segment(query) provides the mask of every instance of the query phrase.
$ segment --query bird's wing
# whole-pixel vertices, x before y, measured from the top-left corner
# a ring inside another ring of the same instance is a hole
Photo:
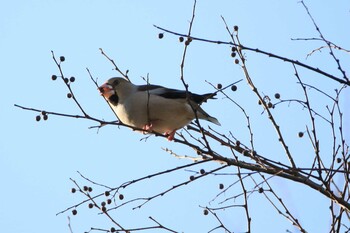
[[[207,101],[209,99],[213,99],[213,97],[217,94],[215,93],[210,93],[201,95],[192,93],[191,92],[174,89],[171,89],[156,85],[152,85],[151,84],[147,85],[144,85],[138,86],[138,91],[143,91],[148,93],[152,95],[155,95],[163,97],[163,98],[172,99],[186,100],[187,97],[191,100],[197,104],[200,104]]]

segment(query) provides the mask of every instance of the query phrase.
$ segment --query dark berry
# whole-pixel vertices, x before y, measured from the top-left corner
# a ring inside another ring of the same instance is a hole
[[[192,181],[196,178],[193,176],[194,175],[190,176],[190,180]]]
[[[270,101],[268,104],[268,108],[273,108],[273,105]]]
[[[124,199],[124,195],[122,194],[120,194],[119,197],[120,200],[123,200]]]
[[[89,203],[88,206],[90,209],[94,207],[94,204],[93,203]]]
[[[101,207],[102,212],[106,212],[107,208],[104,206]]]
[[[262,102],[259,98],[258,103],[260,106],[262,103]]]
[[[337,163],[341,163],[342,159],[341,158],[337,158]]]
[[[101,206],[106,206],[106,202],[104,200],[102,203],[101,201]]]
[[[234,64],[239,64],[239,60],[237,59],[236,58],[234,62],[236,63]]]
[[[232,91],[236,91],[237,90],[237,86],[236,85],[232,85],[231,88]]]
[[[206,209],[204,209],[203,212],[204,215],[208,215],[209,211]]]
[[[107,204],[111,204],[112,202],[112,200],[111,199],[107,199]]]
[[[237,51],[236,47],[231,47],[231,51],[233,52]]]
[[[181,44],[184,40],[184,37],[180,36],[182,37],[179,37],[179,41]]]
[[[84,191],[88,191],[88,187],[86,186],[84,186],[83,189]]]
[[[239,143],[241,142],[237,140],[236,142],[236,146],[239,147],[241,143]]]
[[[72,82],[76,81],[75,80],[75,77],[71,76],[73,77],[70,77],[69,81]]]
[[[298,135],[298,137],[301,137],[299,138],[303,137],[304,133],[303,132],[299,132]]]
[[[60,56],[60,61],[63,62],[65,61],[65,57],[64,56]]]
[[[88,191],[91,192],[93,191],[92,187],[88,187]]]
[[[219,185],[219,189],[224,189],[224,186],[221,182]]]
[[[187,41],[186,39],[185,44],[187,47],[190,43],[190,41],[188,40]]]
[[[44,121],[48,120],[48,115],[44,114],[46,115],[43,115],[43,120],[46,120]]]
[[[205,174],[205,170],[204,169],[200,169],[200,174],[203,174],[201,175]]]
[[[278,93],[276,93],[275,96],[276,99],[280,99],[280,94]]]
[[[111,227],[110,232],[113,232],[111,233],[116,232],[116,229],[113,227]]]
[[[104,195],[105,193],[105,196],[109,196],[110,194],[110,192],[109,191],[105,191]]]
[[[234,31],[238,31],[239,28],[236,24],[234,27]]]
[[[36,116],[36,121],[40,121],[41,120],[41,116],[39,115]]]
[[[221,89],[222,88],[222,84],[218,83],[217,85],[217,89]]]
[[[72,98],[72,94],[71,93],[67,93],[67,98]]]
[[[75,187],[74,189],[73,187],[71,190],[71,193],[75,193],[76,191]]]
[[[64,82],[67,83],[69,82],[69,79],[68,78],[64,78]]]
[[[234,52],[232,52],[231,55],[231,57],[236,57],[236,53]]]
[[[76,215],[77,214],[77,210],[75,209],[73,209],[72,212],[73,215]]]
[[[259,193],[263,193],[264,189],[260,187],[258,190]]]
[[[51,78],[53,81],[57,79],[57,76],[56,75],[52,75]]]
[[[163,33],[159,33],[158,36],[159,39],[161,39],[165,36],[164,35]]]

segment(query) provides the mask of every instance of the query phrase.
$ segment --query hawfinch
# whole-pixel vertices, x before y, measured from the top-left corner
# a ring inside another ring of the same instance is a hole
[[[148,84],[146,85],[136,85],[123,78],[118,77],[110,79],[105,83],[99,87],[99,91],[109,103],[114,112],[122,123],[135,128],[148,132],[156,132],[166,135],[169,141],[174,140],[175,131],[189,124],[195,118],[206,120],[220,126],[219,121],[204,111],[200,106],[204,102],[208,99],[212,99],[215,93],[210,93],[201,95],[179,90],[166,88],[161,86]]]

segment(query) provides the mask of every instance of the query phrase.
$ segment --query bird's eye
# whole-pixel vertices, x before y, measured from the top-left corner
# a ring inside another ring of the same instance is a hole
[[[117,80],[113,81],[113,84],[111,85],[116,86],[119,84],[119,80]]]

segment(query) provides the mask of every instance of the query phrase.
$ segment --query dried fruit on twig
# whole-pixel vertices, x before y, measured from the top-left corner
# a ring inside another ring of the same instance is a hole
[[[208,215],[209,211],[206,209],[204,209],[203,212],[204,215]]]
[[[52,75],[51,78],[53,81],[57,79],[57,76],[56,75]]]
[[[236,91],[237,90],[237,86],[236,85],[232,85],[231,88],[232,91]]]
[[[276,93],[275,96],[276,99],[280,99],[280,94],[278,93]]]
[[[64,56],[60,56],[60,61],[63,62],[65,61],[65,57]]]
[[[72,212],[73,215],[76,215],[77,214],[77,210],[75,209],[73,209]]]
[[[238,31],[239,28],[236,24],[234,27],[234,31]]]
[[[41,120],[41,116],[39,115],[36,116],[36,121],[40,121]]]
[[[221,182],[219,185],[219,189],[224,189],[224,186]]]
[[[71,76],[73,77],[70,77],[69,81],[72,82],[76,81],[75,80],[75,77]]]
[[[159,39],[161,39],[165,36],[164,35],[163,33],[159,33],[158,36]]]
[[[299,138],[303,137],[304,133],[303,132],[299,132],[298,135],[298,137],[301,137]]]
[[[184,37],[180,36],[182,37],[179,37],[179,41],[181,44],[184,40]]]
[[[123,200],[124,199],[124,195],[122,194],[120,194],[119,197],[120,200]]]

